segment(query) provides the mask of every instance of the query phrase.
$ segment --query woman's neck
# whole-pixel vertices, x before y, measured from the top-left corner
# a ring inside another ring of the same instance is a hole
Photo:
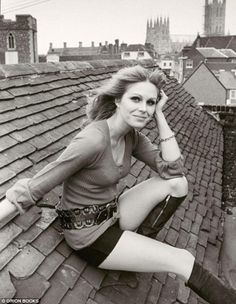
[[[132,128],[124,122],[115,114],[114,115],[107,119],[107,121],[109,128],[111,139],[116,142],[119,142]]]

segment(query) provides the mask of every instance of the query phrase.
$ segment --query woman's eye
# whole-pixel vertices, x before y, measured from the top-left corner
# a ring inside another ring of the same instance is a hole
[[[140,97],[136,96],[132,96],[134,97],[131,97],[131,100],[135,102],[139,102],[141,100]]]
[[[156,104],[157,103],[153,100],[148,100],[147,103],[148,105],[152,106]]]

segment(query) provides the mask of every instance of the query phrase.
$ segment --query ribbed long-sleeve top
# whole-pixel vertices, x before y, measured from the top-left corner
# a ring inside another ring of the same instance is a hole
[[[182,176],[184,175],[183,159],[182,156],[175,161],[170,162],[162,160],[160,151],[146,136],[137,130],[133,129],[125,135],[125,148],[123,162],[119,164],[115,163],[112,153],[109,128],[108,124],[106,120],[99,120],[91,123],[83,129],[76,135],[68,146],[56,160],[49,164],[32,178],[21,179],[6,192],[7,199],[14,204],[21,211],[34,204],[48,192],[56,186],[63,183],[63,191],[60,206],[64,209],[73,209],[95,204],[103,204],[112,201],[119,193],[118,185],[119,181],[129,173],[131,165],[131,157],[133,156],[148,165],[166,179]],[[98,225],[81,229],[64,229],[64,235],[67,242],[73,249],[79,249],[88,246],[98,238],[107,228],[115,223],[119,214],[114,216],[110,219]]]

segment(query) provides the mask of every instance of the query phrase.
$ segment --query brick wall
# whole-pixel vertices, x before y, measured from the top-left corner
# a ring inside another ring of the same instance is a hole
[[[207,110],[216,113],[221,122],[223,126],[224,140],[224,147],[223,168],[223,201],[227,207],[236,207],[236,107],[226,106],[209,106],[203,106]]]
[[[223,173],[224,171],[223,178],[223,197],[225,202],[227,206],[231,206],[236,207],[236,111],[232,114],[226,114],[224,118],[224,158]]]

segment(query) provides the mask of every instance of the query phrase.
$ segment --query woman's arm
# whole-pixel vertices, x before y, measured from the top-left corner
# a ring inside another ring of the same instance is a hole
[[[133,134],[134,140],[133,156],[142,161],[149,166],[155,171],[159,173],[162,178],[167,179],[184,176],[186,171],[184,167],[183,157],[181,153],[174,135],[167,122],[162,111],[162,109],[168,98],[162,90],[162,98],[158,103],[156,107],[155,116],[157,124],[159,130],[160,142],[159,148],[154,144],[143,134],[135,130]]]
[[[155,114],[155,116],[159,132],[160,140],[160,149],[162,154],[162,158],[167,161],[174,161],[180,157],[181,153],[173,132],[170,128],[163,113],[163,107],[169,98],[166,95],[162,89],[160,93],[161,97],[161,98],[157,104]]]
[[[94,135],[94,129],[91,132],[85,131],[76,136],[60,156],[53,162],[49,164],[40,171],[33,177],[18,180],[11,188],[7,190],[6,195],[7,200],[3,202],[3,206],[0,207],[0,219],[5,217],[14,210],[13,205],[20,213],[24,213],[24,209],[25,209],[34,204],[48,192],[56,186],[62,183],[66,179],[78,171],[95,161],[100,152],[102,146],[101,135],[99,139],[99,133]]]

